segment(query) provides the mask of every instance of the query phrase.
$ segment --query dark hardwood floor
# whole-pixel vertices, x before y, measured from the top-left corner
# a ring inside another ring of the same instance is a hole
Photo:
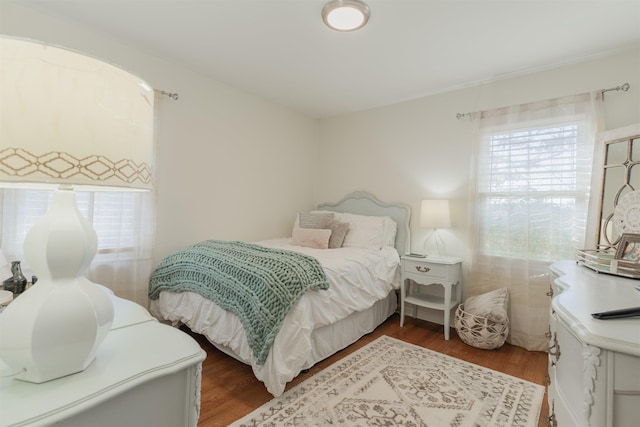
[[[395,314],[373,332],[352,345],[316,365],[307,373],[301,374],[288,385],[288,389],[370,342],[381,335],[386,335],[473,363],[539,384],[544,385],[547,371],[547,354],[542,352],[530,352],[518,347],[507,344],[496,350],[480,350],[464,344],[452,328],[450,341],[445,341],[443,335],[443,326],[407,317],[403,329],[399,325],[399,316]],[[273,398],[266,390],[263,384],[254,377],[250,367],[239,362],[216,349],[202,336],[191,333],[207,353],[207,357],[203,364],[200,419],[198,425],[204,427],[225,426],[247,414]],[[547,426],[548,405],[546,395],[544,400],[538,427]]]

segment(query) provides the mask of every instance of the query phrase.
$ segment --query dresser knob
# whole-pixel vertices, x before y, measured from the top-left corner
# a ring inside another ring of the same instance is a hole
[[[430,271],[430,269],[429,267],[425,267],[418,265],[416,266],[416,270],[420,272],[425,273],[429,271]]]

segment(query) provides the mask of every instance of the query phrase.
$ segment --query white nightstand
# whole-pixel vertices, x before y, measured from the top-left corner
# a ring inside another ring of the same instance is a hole
[[[425,258],[420,258],[408,256],[402,256],[401,294],[401,308],[400,327],[404,324],[405,307],[406,303],[414,305],[414,317],[417,317],[417,306],[444,311],[444,332],[445,340],[449,339],[450,320],[451,312],[461,301],[462,294],[461,273],[462,258],[442,256],[429,256]],[[420,287],[438,285],[444,287],[444,297],[425,294],[420,292]],[[455,297],[452,293],[455,286]]]

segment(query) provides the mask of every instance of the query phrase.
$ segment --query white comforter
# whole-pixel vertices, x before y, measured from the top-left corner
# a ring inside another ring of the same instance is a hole
[[[302,297],[285,319],[282,327],[264,364],[257,365],[247,341],[243,327],[238,317],[197,294],[189,292],[180,293],[162,292],[158,300],[152,301],[151,310],[155,317],[177,324],[184,323],[195,332],[205,335],[210,341],[231,351],[235,357],[252,366],[255,376],[266,384],[267,390],[275,396],[281,395],[287,382],[291,381],[306,365],[312,354],[311,333],[316,329],[339,321],[355,312],[366,310],[378,301],[386,298],[391,290],[399,288],[399,256],[394,248],[386,247],[379,251],[351,247],[322,250],[290,245],[290,238],[257,242],[265,246],[298,251],[318,258],[325,271],[331,287],[327,290],[310,291]]]

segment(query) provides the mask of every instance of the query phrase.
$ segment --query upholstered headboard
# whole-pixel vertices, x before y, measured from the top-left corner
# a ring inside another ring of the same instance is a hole
[[[411,217],[411,210],[408,205],[397,203],[385,203],[380,201],[372,194],[365,191],[357,191],[346,195],[343,199],[336,203],[322,203],[317,206],[318,210],[328,210],[338,212],[344,212],[362,215],[379,216],[387,216],[392,218],[397,224],[397,230],[395,244],[395,248],[401,256],[410,251],[410,230],[409,226]]]

